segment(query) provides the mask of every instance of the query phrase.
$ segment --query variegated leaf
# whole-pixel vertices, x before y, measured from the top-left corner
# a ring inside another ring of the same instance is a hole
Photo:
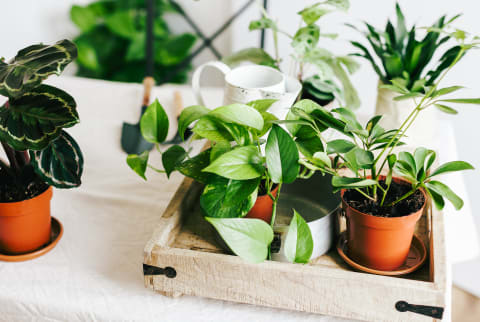
[[[60,41],[53,45],[48,45],[38,44],[27,47],[19,51],[10,63],[0,62],[0,94],[9,97],[18,97],[28,90],[38,85],[51,74],[55,74],[59,75],[67,65],[77,57],[77,49],[74,43],[66,39]]]
[[[15,149],[20,151],[29,149],[34,150],[43,150],[49,143],[49,142],[59,136],[62,128],[67,128],[72,126],[79,122],[79,118],[76,109],[76,104],[73,98],[64,91],[54,87],[46,85],[41,85],[17,98],[10,98],[8,106],[0,106],[0,139],[5,141]]]
[[[83,170],[83,158],[82,153],[78,145],[72,137],[67,132],[62,131],[60,136],[52,142],[48,147],[41,151],[30,151],[31,160],[36,172],[45,182],[58,188],[71,188],[78,187],[81,183],[81,177]]]

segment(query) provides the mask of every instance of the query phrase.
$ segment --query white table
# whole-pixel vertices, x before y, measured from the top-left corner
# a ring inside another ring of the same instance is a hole
[[[124,120],[137,122],[143,88],[139,85],[124,84],[75,78],[61,77],[49,82],[66,90],[76,98],[82,123],[68,131],[79,141],[85,157],[85,169],[82,187],[74,190],[55,190],[51,213],[62,222],[65,229],[63,238],[54,250],[42,257],[31,261],[18,263],[0,263],[0,321],[132,321],[283,321],[342,321],[341,319],[297,312],[273,309],[186,296],[176,299],[167,298],[144,288],[142,271],[143,249],[153,230],[154,225],[163,211],[182,178],[177,173],[168,182],[164,175],[148,172],[149,181],[145,182],[133,173],[125,163],[125,155],[120,148],[121,125]],[[180,89],[186,106],[194,103],[193,96],[187,86],[165,86],[155,89],[153,94],[170,112],[170,119],[174,124],[173,105],[173,89]],[[207,101],[221,103],[221,89],[209,89],[206,94]],[[152,162],[159,164],[158,154],[152,153]],[[459,186],[463,185],[461,177],[455,177]]]

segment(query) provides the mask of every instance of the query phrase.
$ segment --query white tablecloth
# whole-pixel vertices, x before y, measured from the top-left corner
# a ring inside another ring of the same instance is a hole
[[[142,85],[122,84],[76,78],[53,78],[50,82],[66,90],[76,98],[82,123],[68,131],[78,140],[85,156],[85,169],[82,187],[74,190],[55,190],[51,213],[62,222],[65,230],[63,238],[54,250],[42,257],[31,261],[18,263],[0,263],[0,321],[227,321],[342,321],[336,318],[186,296],[176,299],[167,298],[144,288],[142,270],[143,248],[152,233],[155,224],[182,179],[177,173],[169,182],[164,175],[148,172],[148,182],[144,182],[127,167],[119,142],[122,122],[126,120],[134,123],[138,120],[142,91]],[[194,103],[193,96],[187,86],[165,86],[154,89],[153,95],[170,111],[170,121],[175,125],[173,110],[173,89],[180,89],[186,106]],[[206,94],[207,101],[221,103],[221,89],[209,89]],[[455,214],[456,219],[469,221],[471,214]],[[152,153],[152,162],[160,165],[158,154]],[[454,185],[463,187],[461,177],[455,177],[458,182]],[[462,233],[454,238],[471,238]]]

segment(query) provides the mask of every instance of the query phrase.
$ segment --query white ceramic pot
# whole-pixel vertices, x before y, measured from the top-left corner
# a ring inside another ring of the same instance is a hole
[[[338,225],[338,211],[340,203],[340,198],[339,193],[332,193],[331,176],[317,173],[308,180],[297,179],[294,183],[283,185],[277,207],[277,212],[274,230],[276,236],[272,248],[272,260],[287,262],[284,252],[285,241],[294,208],[305,220],[311,231],[314,246],[311,259],[321,256],[328,252],[333,245],[339,230]]]
[[[394,97],[401,95],[388,89],[378,87],[375,115],[383,115],[383,116],[379,124],[387,130],[399,128],[416,106],[415,99],[408,99],[395,102]],[[435,130],[438,121],[437,116],[437,112],[434,107],[429,107],[421,112],[417,118],[407,131],[406,136],[403,140],[404,142],[413,147],[420,146],[431,146],[433,142]]]

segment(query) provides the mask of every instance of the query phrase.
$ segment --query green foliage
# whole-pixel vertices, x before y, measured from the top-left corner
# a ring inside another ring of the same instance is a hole
[[[84,6],[73,5],[70,14],[71,19],[81,32],[74,41],[78,48],[78,69],[77,74],[80,76],[110,80],[132,82],[141,82],[144,76],[145,67],[146,25],[146,5],[145,0],[132,1],[122,0],[99,0]],[[155,56],[154,77],[157,84],[164,83],[174,70],[178,68],[178,72],[168,81],[182,83],[187,80],[187,73],[190,68],[190,64],[182,65],[184,60],[188,57],[196,40],[193,34],[187,33],[176,35],[172,34],[163,17],[168,12],[178,14],[182,9],[164,0],[156,0],[156,16],[154,22],[154,38]]]
[[[67,65],[77,57],[77,48],[70,40],[62,40],[52,45],[36,44],[20,50],[14,58],[7,63],[0,59],[0,94],[7,97],[8,101],[0,108],[0,138],[9,162],[9,166],[1,162],[0,171],[2,176],[6,174],[10,181],[20,189],[26,189],[32,183],[42,181],[59,188],[72,188],[80,185],[83,168],[83,158],[80,148],[73,138],[62,130],[73,126],[79,122],[75,100],[67,93],[50,85],[43,85],[42,81],[52,74],[59,75]],[[86,27],[87,21],[82,22]]]
[[[140,128],[142,135],[148,142],[155,143],[159,143],[163,142],[166,138],[168,134],[169,122],[168,117],[165,111],[158,101],[159,100],[155,100],[152,104],[150,104],[141,118],[140,124]]]
[[[299,154],[295,143],[289,134],[278,125],[273,125],[267,140],[266,147],[266,163],[268,168],[268,172],[271,178],[274,183],[291,183],[297,178],[299,171]]]
[[[446,49],[440,54],[444,44],[455,37],[451,34],[442,35],[452,22],[447,20],[445,15],[441,17],[430,27],[425,32],[420,39],[418,29],[426,29],[413,27],[407,30],[403,14],[397,2],[396,7],[397,22],[395,27],[389,19],[383,32],[367,23],[365,23],[367,31],[361,32],[366,38],[371,49],[361,43],[353,41],[350,43],[361,52],[353,54],[369,60],[383,84],[395,85],[393,80],[402,83],[405,89],[412,92],[426,93],[426,87],[433,85],[443,71],[447,69],[455,59],[461,48],[460,46],[456,45]],[[435,63],[433,55],[441,55],[439,60]]]
[[[149,154],[148,151],[144,151],[139,155],[134,154],[128,155],[126,160],[129,167],[145,180],[147,180],[145,174],[147,167]]]
[[[348,76],[356,71],[359,66],[351,57],[337,56],[318,46],[322,37],[335,39],[337,35],[323,32],[317,23],[325,14],[337,11],[347,11],[349,7],[349,0],[327,0],[318,2],[304,9],[298,13],[305,25],[301,25],[293,35],[279,28],[278,23],[264,12],[262,18],[250,22],[249,30],[255,30],[268,29],[272,30],[273,39],[275,47],[275,59],[260,48],[246,48],[224,59],[226,64],[235,65],[247,61],[257,64],[272,66],[278,68],[281,61],[278,52],[278,34],[282,34],[291,39],[292,57],[297,63],[298,69],[293,72],[303,84],[303,98],[308,98],[325,105],[337,98],[340,103],[354,109],[359,107],[360,103],[357,92],[351,83]],[[311,65],[315,70],[315,74],[309,78],[304,75],[304,70]]]
[[[294,209],[294,215],[290,223],[288,231],[285,242],[284,250],[286,258],[291,262],[300,263],[308,263],[312,254],[313,250],[313,241],[310,229],[308,225],[298,212]]]
[[[211,172],[226,178],[238,180],[245,180],[257,178],[263,175],[264,169],[262,158],[258,150],[255,146],[245,146],[241,147],[238,147],[230,151],[223,154],[217,158],[207,167],[202,171],[207,172]]]
[[[210,222],[216,229],[226,243],[235,254],[252,263],[258,263],[263,261],[267,258],[268,252],[268,247],[273,239],[273,232],[270,226],[262,220],[246,218],[216,218],[206,217],[206,220]]]

